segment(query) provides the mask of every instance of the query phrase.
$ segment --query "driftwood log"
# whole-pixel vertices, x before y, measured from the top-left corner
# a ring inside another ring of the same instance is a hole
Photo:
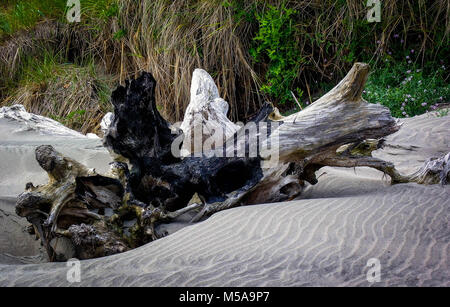
[[[383,147],[384,137],[398,131],[400,127],[387,108],[380,105],[366,103],[361,96],[369,71],[368,64],[356,63],[344,79],[328,93],[300,112],[284,118],[272,105],[267,104],[243,127],[234,124],[225,117],[229,106],[218,94],[218,90],[211,77],[204,70],[195,70],[191,90],[191,99],[182,125],[171,125],[158,112],[155,100],[156,82],[150,73],[144,73],[138,78],[118,87],[111,96],[114,110],[109,127],[105,127],[104,145],[114,157],[110,174],[100,175],[73,160],[58,153],[50,146],[39,146],[36,150],[36,159],[49,176],[49,183],[35,188],[31,182],[27,184],[26,191],[17,198],[16,214],[27,218],[44,245],[51,261],[64,260],[63,256],[56,253],[51,242],[56,238],[67,238],[73,246],[77,258],[84,259],[110,255],[134,248],[158,238],[155,228],[158,223],[166,223],[189,211],[197,212],[192,221],[198,221],[215,212],[236,206],[290,200],[300,195],[306,182],[317,184],[315,172],[323,166],[353,167],[364,166],[375,168],[390,176],[392,183],[416,182],[423,184],[448,183],[450,173],[450,153],[438,159],[430,159],[417,173],[407,176],[401,175],[391,163],[372,157],[371,152]]]

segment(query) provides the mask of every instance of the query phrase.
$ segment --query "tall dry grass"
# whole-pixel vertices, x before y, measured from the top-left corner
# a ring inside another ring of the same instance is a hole
[[[230,116],[234,120],[249,116],[262,103],[258,91],[259,77],[253,68],[251,59],[248,52],[254,31],[251,25],[242,22],[236,23],[233,9],[222,6],[223,0],[203,1],[181,0],[177,1],[157,0],[128,1],[120,0],[120,23],[127,31],[127,35],[121,42],[126,56],[121,58],[120,80],[135,75],[144,70],[152,72],[159,84],[157,91],[157,100],[166,116],[175,121],[182,120],[184,110],[189,102],[191,77],[194,68],[202,68],[208,71],[215,79],[222,97],[229,102],[232,110]]]
[[[114,76],[117,82],[122,82],[127,78],[136,76],[143,70],[152,72],[158,82],[157,101],[163,114],[171,121],[181,120],[190,96],[190,82],[193,69],[200,67],[208,71],[214,78],[222,96],[230,103],[230,117],[234,120],[244,120],[254,113],[265,99],[270,99],[258,91],[263,82],[268,62],[256,63],[249,54],[258,25],[252,14],[263,12],[269,4],[279,8],[283,3],[297,11],[294,21],[297,35],[291,38],[296,41],[302,61],[295,84],[302,89],[308,99],[325,83],[332,83],[339,79],[352,64],[363,56],[375,66],[383,60],[388,50],[399,43],[392,38],[395,33],[401,36],[403,49],[412,44],[418,46],[419,60],[423,62],[437,60],[442,53],[442,46],[448,45],[448,35],[450,31],[450,2],[446,0],[416,0],[382,1],[382,23],[364,24],[367,12],[366,1],[342,0],[298,0],[294,1],[276,0],[176,0],[82,0],[82,24],[69,24],[53,21],[40,23],[32,30],[15,35],[0,44],[0,98],[7,96],[11,88],[19,84],[22,59],[31,54],[38,56],[44,49],[62,52],[66,61],[81,65],[92,57],[101,70]],[[118,6],[117,14],[109,14],[112,5]],[[239,17],[243,11],[249,18]]]
[[[14,36],[4,42],[0,46],[0,99],[4,98],[8,93],[10,88],[12,88],[17,84],[20,71],[23,68],[24,60],[27,56],[39,56],[44,50],[51,49],[56,49],[59,38],[59,28],[56,22],[50,20],[46,20],[39,23],[30,31],[21,31]]]
[[[422,55],[422,62],[436,58],[448,38],[450,30],[450,5],[448,0],[427,1],[423,0],[383,1],[382,10],[382,23],[364,24],[367,12],[366,1],[342,0],[307,0],[285,1],[281,0],[257,1],[228,1],[232,4],[226,7],[223,0],[181,0],[177,1],[161,0],[147,0],[135,1],[119,0],[120,13],[117,25],[127,30],[126,36],[116,43],[114,49],[122,54],[115,62],[120,61],[120,81],[137,74],[143,70],[151,71],[159,82],[158,99],[166,116],[172,120],[181,120],[189,99],[190,78],[193,70],[199,66],[210,72],[218,85],[222,96],[230,103],[231,109],[230,117],[234,120],[246,118],[258,108],[265,97],[259,91],[264,76],[267,63],[255,63],[248,53],[259,24],[244,18],[236,18],[236,10],[255,13],[264,11],[269,4],[279,7],[284,3],[297,11],[296,20],[297,35],[291,39],[296,40],[304,64],[299,69],[296,82],[311,100],[312,92],[317,91],[321,83],[333,82],[342,76],[356,60],[362,60],[356,53],[353,58],[349,55],[356,51],[364,55],[370,55],[371,64],[376,66],[393,44],[393,34],[398,33],[403,39],[404,48],[412,43],[419,44],[418,53]]]
[[[59,64],[56,60],[59,55],[46,54],[44,63],[40,63],[31,58],[27,58],[27,67],[22,77],[21,84],[5,99],[4,104],[22,104],[28,112],[45,115],[62,123],[68,127],[84,133],[92,132],[96,133],[100,132],[99,124],[104,114],[112,109],[109,101],[111,93],[112,81],[108,76],[100,74],[93,63],[88,63],[82,67],[72,64]]]

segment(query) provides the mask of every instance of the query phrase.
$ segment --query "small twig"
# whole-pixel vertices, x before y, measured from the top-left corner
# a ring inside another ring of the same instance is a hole
[[[165,217],[169,219],[174,219],[187,212],[201,208],[204,205],[195,203],[188,206],[173,212],[168,213]]]
[[[304,75],[305,82],[307,89],[309,99],[309,103],[311,104],[313,103],[311,95],[310,90],[308,83],[306,79],[306,76]]]
[[[292,91],[290,91],[291,94],[298,106],[299,106],[300,110],[303,110],[299,102],[296,97]]]
[[[290,91],[291,94],[298,106],[299,106],[300,110],[303,110],[299,102],[292,91]],[[294,124],[298,115],[298,112],[293,122]]]

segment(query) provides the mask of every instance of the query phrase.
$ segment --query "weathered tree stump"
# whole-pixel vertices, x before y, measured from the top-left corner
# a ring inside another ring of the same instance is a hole
[[[39,146],[36,150],[36,159],[49,176],[49,183],[36,187],[29,183],[25,192],[18,197],[16,210],[19,215],[27,218],[44,244],[51,260],[60,260],[49,243],[57,237],[69,238],[75,248],[77,257],[83,259],[104,256],[125,251],[156,239],[155,224],[168,222],[191,210],[197,211],[195,222],[215,212],[236,206],[289,200],[300,196],[305,182],[317,184],[315,172],[323,166],[353,167],[366,166],[380,170],[391,177],[392,183],[413,182],[427,184],[448,183],[450,171],[450,153],[440,159],[431,159],[417,172],[409,176],[401,175],[391,163],[372,157],[371,152],[383,146],[383,138],[399,130],[399,126],[386,107],[365,102],[361,97],[369,69],[368,64],[356,63],[344,79],[328,93],[305,109],[287,117],[283,117],[269,104],[264,105],[260,112],[242,128],[230,122],[225,116],[229,105],[218,96],[217,87],[207,73],[201,70],[194,71],[190,106],[186,110],[185,120],[178,129],[167,122],[158,112],[155,100],[156,82],[150,73],[144,73],[135,80],[127,81],[125,87],[119,86],[112,95],[114,111],[109,127],[105,126],[104,144],[115,158],[110,175],[100,175],[69,158],[62,156],[50,146]],[[200,197],[202,203],[190,203],[194,193]]]

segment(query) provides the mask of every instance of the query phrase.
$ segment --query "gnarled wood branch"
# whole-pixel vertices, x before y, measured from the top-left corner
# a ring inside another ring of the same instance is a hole
[[[18,197],[16,212],[30,221],[40,236],[52,260],[59,260],[50,242],[57,237],[69,238],[81,259],[108,255],[136,247],[157,238],[154,225],[169,221],[189,211],[199,211],[192,221],[197,221],[212,213],[236,206],[290,200],[300,195],[306,182],[317,184],[315,172],[323,166],[353,167],[366,166],[380,170],[391,177],[393,183],[412,182],[429,184],[448,183],[450,170],[450,153],[439,159],[431,159],[417,172],[409,176],[401,175],[391,163],[372,157],[372,151],[383,147],[384,137],[397,131],[400,127],[385,106],[367,103],[360,97],[370,69],[366,63],[356,63],[344,79],[327,94],[303,110],[287,117],[282,117],[274,107],[267,103],[251,122],[239,129],[226,118],[227,103],[218,96],[217,88],[205,71],[195,70],[191,102],[180,130],[173,127],[158,112],[154,96],[156,82],[150,73],[144,73],[135,80],[127,81],[125,87],[119,86],[112,96],[114,111],[110,125],[105,130],[104,144],[115,157],[110,177],[99,175],[77,162],[58,153],[50,146],[41,146],[36,149],[36,158],[49,177],[49,183],[36,187],[27,183],[27,191]],[[200,128],[200,152],[190,147],[192,132]],[[180,147],[195,155],[176,155]],[[199,196],[201,203],[189,203],[195,193]]]

